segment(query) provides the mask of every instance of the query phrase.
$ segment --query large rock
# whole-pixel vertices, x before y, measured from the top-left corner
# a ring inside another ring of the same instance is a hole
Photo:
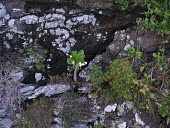
[[[41,95],[43,95],[49,97],[57,94],[61,94],[61,93],[65,92],[70,89],[70,85],[58,84],[53,84],[55,85],[50,85],[42,86],[38,88],[35,89],[34,86],[28,86],[21,88],[19,92],[20,92],[22,100],[23,99],[34,99]]]
[[[2,119],[4,120],[0,120],[0,127],[3,128],[11,128],[13,124],[13,121],[10,119]]]
[[[140,50],[146,53],[151,53],[157,50],[159,45],[162,41],[162,37],[157,34],[156,32],[152,31],[148,30],[150,31],[146,31],[140,30],[142,31],[137,32],[137,30],[132,30],[130,31],[132,32],[128,33],[130,37],[130,40],[133,40],[134,42],[135,47]]]

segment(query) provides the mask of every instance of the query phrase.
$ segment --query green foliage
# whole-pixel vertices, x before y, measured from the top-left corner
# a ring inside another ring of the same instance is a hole
[[[163,97],[160,99],[162,100],[160,100],[163,105],[168,107],[170,110],[170,94],[169,90],[165,90],[165,93],[163,93]]]
[[[166,34],[170,34],[170,0],[160,0],[162,1],[154,0],[112,0],[123,10],[127,9],[128,7],[140,5],[141,6],[145,6],[147,9],[148,10],[143,13],[145,16],[145,18],[141,18],[137,19],[137,23],[143,26],[144,29],[148,29],[157,31],[158,34],[162,36],[164,36]]]
[[[72,67],[75,69],[79,67],[81,67],[81,65],[85,62],[84,57],[85,59],[85,55],[83,50],[79,50],[81,51],[71,51],[71,54],[67,60],[67,63],[74,66]]]
[[[77,72],[78,68],[82,66],[87,64],[87,62],[85,62],[84,57],[85,59],[85,55],[83,50],[79,50],[81,51],[71,51],[71,54],[67,60],[67,62],[68,64],[73,65],[74,73],[74,78],[73,78],[76,83],[77,81]]]
[[[71,113],[62,113],[62,117],[64,120],[64,128],[71,128],[73,125],[73,121],[74,123]]]
[[[25,111],[21,114],[23,115],[24,123],[22,121],[22,126],[19,126],[19,128],[36,128],[34,127],[39,128],[48,128],[49,125],[51,121],[51,112],[53,108],[54,104],[54,101],[52,99],[44,98],[39,98],[41,99],[37,99],[31,104],[27,105],[26,111]],[[26,127],[23,127],[24,126]]]
[[[121,10],[123,10],[127,9],[129,5],[129,1],[127,0],[114,0],[114,2],[118,5]]]
[[[45,65],[43,62],[45,60],[43,60],[45,56],[46,58],[46,55],[48,51],[44,49],[45,50],[39,49],[31,46],[25,50],[34,58],[36,62],[35,63],[35,67],[39,70],[44,71]]]
[[[129,61],[125,60],[117,59],[115,59],[108,68],[106,72],[102,72],[100,68],[97,65],[93,65],[92,71],[90,75],[91,82],[95,85],[96,85],[98,92],[105,95],[108,100],[114,99],[117,100],[121,99],[132,100],[134,99],[133,93],[137,93],[135,92],[133,92],[133,80],[137,77],[135,72],[133,72],[132,67],[132,66]],[[103,86],[100,85],[103,83]],[[106,85],[107,83],[107,87]]]
[[[140,66],[140,72],[143,72],[144,70],[147,65],[148,64],[142,64],[144,65]]]
[[[165,92],[164,92],[162,97],[159,99],[161,100],[159,100],[162,106],[161,108],[158,108],[158,112],[162,117],[167,116],[167,126],[170,122],[170,94],[169,90],[165,90]]]
[[[25,128],[32,128],[32,122],[30,121],[25,121],[23,122],[22,123]]]
[[[129,100],[133,99],[133,91],[132,93],[133,85],[133,80],[137,78],[136,73],[134,73],[132,69],[132,65],[129,62],[129,61],[118,59],[117,59],[113,61],[108,69],[105,74],[105,81],[108,81],[109,85],[111,88],[113,97],[115,97],[115,99],[124,99]]]
[[[136,85],[134,91],[136,88],[136,90],[138,94],[134,95],[136,96],[135,100],[136,99],[138,103],[139,101],[139,108],[144,109],[149,109],[151,113],[152,111],[152,113],[154,112],[153,108],[154,110],[153,102],[154,98],[154,94],[150,91],[150,88],[148,82],[149,84],[148,80],[150,77],[150,75],[148,75],[143,79],[139,80],[135,80],[134,83]]]
[[[98,65],[94,64],[93,66],[92,64],[92,69],[90,73],[90,79],[92,84],[95,85],[99,86],[100,84],[101,86],[102,82],[103,84],[105,79],[104,74]]]
[[[134,60],[138,60],[141,59],[141,58],[143,54],[142,52],[138,51],[133,47],[129,47],[128,50],[128,52],[126,56],[130,59]]]
[[[159,35],[164,36],[166,34],[170,34],[170,11],[167,7],[168,4],[166,5],[161,2],[157,1],[158,0],[154,0],[148,1],[150,0],[145,0],[145,6],[147,7],[147,11],[145,13],[144,11],[145,18],[139,18],[137,21],[137,23],[142,25],[144,29],[149,29],[157,31]],[[164,3],[166,3],[165,0]]]
[[[166,117],[168,114],[168,110],[163,106],[162,106],[158,108],[158,112],[161,116],[162,117]]]
[[[166,72],[168,67],[167,66],[166,61],[165,63],[165,58],[164,51],[165,53],[165,48],[161,48],[158,53],[153,53],[153,57],[155,58],[160,69],[162,69],[164,75]]]
[[[137,74],[134,72],[133,72],[131,63],[127,60],[119,59],[115,59],[108,68],[105,72],[102,72],[100,68],[96,65],[93,65],[93,67],[90,76],[91,81],[95,87],[96,87],[99,94],[109,100],[132,100],[136,102],[139,106],[139,107],[145,109],[149,109],[152,113],[154,109],[153,105],[154,95],[153,92],[152,94],[149,85],[151,81],[152,83],[151,75],[149,75],[145,73],[143,78],[139,80],[137,78]],[[144,65],[144,68],[141,70],[143,71],[145,67],[147,65]]]

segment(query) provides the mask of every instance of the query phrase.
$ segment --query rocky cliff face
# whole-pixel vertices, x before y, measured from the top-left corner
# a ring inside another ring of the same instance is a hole
[[[44,111],[49,104],[44,100],[41,104],[38,100],[38,107],[36,111],[37,102],[32,110],[31,106],[29,111],[28,109],[28,114],[31,118],[35,117],[34,121],[41,119],[44,121],[44,117],[48,115],[52,116],[51,111],[53,112],[53,119],[47,126],[52,123],[55,123],[50,127],[54,128],[63,127],[67,115],[60,115],[69,113],[76,118],[72,121],[76,121],[80,122],[80,125],[74,126],[86,128],[89,123],[94,124],[103,123],[106,127],[115,126],[121,128],[137,126],[139,124],[146,128],[158,126],[159,119],[158,115],[152,118],[150,116],[148,112],[143,112],[145,116],[141,115],[141,111],[138,111],[132,102],[126,101],[122,103],[109,103],[101,100],[96,96],[92,96],[92,85],[89,83],[82,83],[82,86],[77,89],[81,95],[80,97],[71,97],[71,92],[62,95],[61,93],[72,89],[72,85],[68,84],[62,84],[46,85],[38,87],[34,84],[28,85],[18,82],[24,76],[24,77],[28,75],[24,80],[34,83],[44,79],[45,74],[50,75],[62,74],[63,72],[67,72],[67,54],[72,50],[78,50],[83,49],[85,52],[86,61],[90,62],[86,68],[80,72],[80,77],[84,78],[88,81],[92,63],[97,62],[103,65],[107,65],[117,56],[127,52],[128,48],[131,46],[137,47],[138,43],[137,42],[138,37],[142,37],[141,48],[140,50],[150,54],[158,48],[156,42],[159,40],[157,36],[153,41],[149,41],[156,36],[153,32],[140,33],[136,37],[136,31],[126,34],[125,31],[119,31],[135,24],[135,19],[140,16],[142,9],[138,7],[122,12],[113,4],[112,0],[2,0],[0,3],[0,127],[3,126],[10,128],[13,124],[15,119],[21,117],[18,113],[22,101],[18,100],[19,99],[25,100],[30,99],[34,99],[42,95],[49,97],[54,96],[53,100],[55,104],[50,105],[55,108],[51,110],[51,109],[42,116],[38,116],[40,110]],[[36,53],[45,64],[45,70],[43,75],[29,63],[36,61],[27,53],[28,48],[33,48],[38,51],[47,50],[46,56],[38,52]],[[29,72],[21,70],[21,60],[26,66]],[[140,68],[138,63],[136,67]],[[15,57],[13,53],[17,53]],[[30,112],[34,113],[31,116]]]
[[[46,70],[53,74],[57,73],[61,74],[62,72],[66,71],[67,67],[66,60],[66,54],[70,52],[70,50],[77,50],[84,49],[86,56],[86,61],[89,61],[95,57],[95,55],[102,53],[113,39],[114,32],[119,29],[127,27],[134,24],[134,19],[140,14],[136,13],[135,14],[131,11],[126,13],[122,12],[115,8],[111,0],[104,1],[102,0],[95,1],[73,0],[61,0],[45,1],[47,0],[39,1],[29,0],[25,1],[21,0],[16,1],[9,1],[7,0],[0,3],[0,23],[1,33],[0,31],[1,54],[6,51],[22,51],[30,47],[35,47],[48,50],[47,55],[45,59],[46,65]]]

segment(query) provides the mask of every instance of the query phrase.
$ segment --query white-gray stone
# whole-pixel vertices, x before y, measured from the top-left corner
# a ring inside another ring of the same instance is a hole
[[[16,81],[18,81],[22,79],[23,75],[23,71],[19,68],[17,68],[17,69],[12,71],[9,76],[15,80]]]
[[[134,107],[134,103],[129,101],[124,101],[123,103],[118,105],[117,108],[117,115],[120,116],[121,116],[126,112],[133,109]]]
[[[0,4],[0,18],[4,17],[6,13],[6,10],[2,4]]]
[[[37,97],[42,94],[43,94],[48,97],[50,97],[50,96],[62,93],[70,89],[70,85],[56,84],[52,85],[50,85],[42,86],[34,90],[28,92],[26,92],[25,91],[26,89],[21,90],[21,91],[26,93],[23,93],[21,94],[23,99],[28,99],[26,98],[31,99],[33,99]],[[32,88],[30,89],[31,88],[27,88],[29,91],[29,89],[31,90]]]
[[[42,74],[40,73],[35,73],[35,78],[37,82],[42,79]]]
[[[141,124],[143,127],[145,124],[141,119],[138,114],[137,112],[135,115],[135,119],[136,123]]]
[[[61,118],[54,118],[54,122],[60,125],[64,124],[63,123],[63,119]]]
[[[107,105],[104,110],[106,112],[112,112],[113,111],[114,112],[116,110],[117,104],[113,104],[115,105]]]
[[[57,124],[53,125],[52,124],[51,128],[64,128],[64,127]]]
[[[10,47],[10,46],[8,42],[6,41],[3,42],[3,43],[6,47],[8,50]]]
[[[116,127],[119,128],[126,128],[126,122],[124,122],[120,124]]]
[[[8,22],[8,26],[12,28],[13,26],[14,28],[15,23],[15,19],[10,19]]]
[[[150,128],[150,126],[148,125],[146,125],[145,128]]]
[[[25,21],[26,24],[33,24],[37,23],[38,19],[39,18],[35,15],[29,15],[25,16],[21,18],[20,17],[20,21]]]
[[[6,110],[4,109],[0,109],[0,118],[5,116],[6,112]]]
[[[0,127],[2,124],[2,128],[11,128],[13,124],[13,121],[10,119],[4,119],[0,121]]]
[[[35,88],[35,86],[26,86],[28,87],[21,88],[19,91],[21,94],[26,93],[30,91],[33,91]]]

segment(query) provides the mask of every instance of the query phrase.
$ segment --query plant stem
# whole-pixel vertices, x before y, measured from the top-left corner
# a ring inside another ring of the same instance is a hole
[[[75,68],[74,70],[74,74],[73,79],[76,83],[77,81],[77,69],[79,68]]]

